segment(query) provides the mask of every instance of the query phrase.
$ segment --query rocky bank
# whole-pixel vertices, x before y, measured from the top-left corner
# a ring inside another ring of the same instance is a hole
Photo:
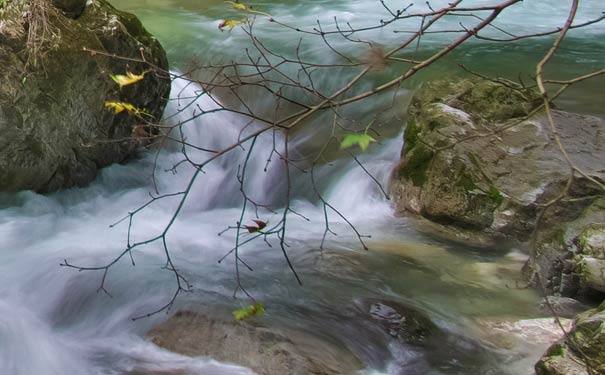
[[[531,283],[542,286],[551,294],[594,302],[603,300],[605,288],[605,193],[596,182],[605,182],[605,123],[603,119],[556,110],[552,111],[556,130],[569,157],[582,172],[573,174],[556,140],[546,115],[540,108],[541,98],[536,91],[513,84],[482,80],[444,80],[425,84],[415,95],[410,106],[401,163],[394,174],[391,191],[400,213],[413,213],[429,221],[434,230],[444,236],[473,245],[500,245],[509,241],[526,248],[530,255],[525,271]],[[580,315],[571,336],[582,342],[577,345],[567,342],[550,349],[547,356],[536,366],[540,375],[572,373],[561,370],[560,356],[572,363],[578,347],[601,366],[603,360],[595,353],[603,352],[602,310],[588,317]]]
[[[535,229],[537,214],[566,189],[570,174],[570,169],[554,138],[545,114],[539,111],[531,115],[542,101],[535,91],[518,87],[507,87],[493,81],[443,81],[428,83],[416,94],[410,106],[401,163],[395,173],[391,190],[400,212],[412,212],[440,225],[442,230],[460,241],[475,244],[493,243],[511,240],[523,243],[530,240]],[[601,189],[590,180],[576,173],[571,181],[568,196],[551,205],[544,215],[537,232],[537,247],[530,260],[528,271],[533,274],[540,273],[551,292],[572,296],[586,288],[601,290],[605,284],[595,276],[595,270],[603,259],[603,230],[605,221]],[[605,180],[602,162],[605,158],[605,123],[602,119],[554,110],[553,115],[557,130],[571,160],[589,176],[599,181]]]

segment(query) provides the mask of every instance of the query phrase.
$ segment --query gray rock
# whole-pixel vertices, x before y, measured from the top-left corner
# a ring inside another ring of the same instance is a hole
[[[549,315],[555,315],[559,317],[566,318],[575,318],[576,315],[589,309],[590,307],[574,299],[566,297],[548,296],[548,304],[545,302],[540,303],[539,307],[542,312]]]
[[[579,278],[575,274],[567,273],[563,273],[561,276],[561,282],[559,286],[559,291],[562,296],[573,296],[577,294],[579,287]]]
[[[249,368],[261,375],[306,375],[311,374],[324,375],[351,374],[363,367],[360,361],[346,349],[309,337],[304,333],[295,331],[285,332],[278,329],[265,326],[252,320],[238,321],[213,319],[197,313],[184,311],[178,313],[166,322],[150,331],[148,335],[155,344],[168,350],[190,356],[209,356],[220,361],[235,363]],[[136,370],[141,374],[146,374],[141,370]]]
[[[597,309],[590,310],[578,316],[576,320],[573,328],[566,338],[550,347],[548,350],[536,365],[535,367],[537,375],[572,375],[605,374],[605,302]]]
[[[133,137],[133,130],[141,121],[125,113],[115,114],[105,108],[105,101],[125,101],[145,110],[156,120],[160,119],[170,87],[168,78],[149,72],[142,81],[120,90],[108,74],[124,74],[128,71],[140,73],[150,68],[146,65],[82,51],[86,48],[129,58],[141,58],[141,48],[148,62],[167,70],[167,56],[158,41],[147,32],[133,15],[116,10],[105,0],[95,0],[78,19],[70,19],[57,12],[49,11],[48,25],[52,31],[35,52],[26,48],[28,25],[23,20],[23,13],[26,9],[25,2],[7,2],[3,11],[4,20],[0,23],[0,65],[2,69],[2,84],[0,90],[0,192],[9,192],[28,189],[40,192],[47,192],[67,187],[84,185],[94,179],[97,170],[112,163],[125,161],[142,143]]]

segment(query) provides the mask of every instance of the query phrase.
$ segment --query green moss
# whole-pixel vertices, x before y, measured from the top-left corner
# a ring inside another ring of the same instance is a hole
[[[407,126],[405,130],[404,138],[405,144],[405,153],[407,154],[410,150],[416,146],[418,139],[418,135],[420,131],[419,127],[417,127],[415,119],[411,116],[408,120]]]
[[[427,181],[427,172],[431,161],[434,155],[433,151],[420,144],[415,147],[412,153],[407,154],[405,162],[401,170],[401,174],[407,179],[411,180],[414,186],[421,186]]]
[[[503,195],[502,194],[494,185],[490,185],[488,193],[488,197],[498,206],[499,206],[503,203],[504,199]]]
[[[443,122],[436,119],[434,119],[430,121],[428,125],[429,130],[433,131],[434,130],[443,127]]]
[[[562,344],[555,344],[550,347],[547,352],[547,356],[551,357],[556,356],[562,356],[566,353]]]
[[[592,255],[600,256],[601,251],[595,251],[591,248],[590,243],[591,239],[595,236],[602,235],[605,231],[605,225],[601,224],[590,224],[584,228],[578,237],[577,241],[578,243],[578,247],[586,254],[597,253]]]
[[[477,186],[474,181],[471,175],[467,173],[464,167],[463,168],[459,178],[456,184],[456,185],[461,187],[467,192],[472,191],[477,189]]]

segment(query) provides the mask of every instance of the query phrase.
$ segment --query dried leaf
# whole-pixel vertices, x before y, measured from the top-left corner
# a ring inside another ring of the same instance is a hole
[[[259,229],[260,230],[264,229],[267,225],[267,222],[265,222],[261,220],[253,220],[257,225]]]
[[[265,311],[264,307],[262,303],[256,303],[254,304],[246,307],[232,312],[233,315],[236,320],[243,320],[251,317],[257,315],[263,314]]]
[[[259,232],[267,226],[267,222],[266,222],[259,220],[253,220],[253,222],[257,225],[244,225],[244,228],[248,230],[249,233],[254,233]]]
[[[120,87],[120,89],[125,86],[133,84],[143,79],[145,74],[145,72],[139,75],[137,75],[131,72],[127,72],[126,75],[114,75],[110,74],[110,76],[114,82],[116,82]]]
[[[368,66],[372,71],[382,71],[389,65],[389,61],[385,58],[386,54],[385,50],[380,46],[374,45],[367,51],[365,53],[361,61]]]
[[[342,150],[343,149],[351,147],[356,145],[359,146],[362,151],[365,151],[371,142],[376,142],[376,139],[365,133],[362,134],[352,133],[350,134],[346,134],[343,139],[340,146]]]

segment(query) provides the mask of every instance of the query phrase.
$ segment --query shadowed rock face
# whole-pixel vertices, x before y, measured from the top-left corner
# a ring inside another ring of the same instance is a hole
[[[63,11],[67,15],[72,18],[76,18],[80,16],[85,9],[87,0],[52,0],[52,4],[56,7]]]
[[[79,1],[56,0],[51,3],[60,6],[61,10],[46,2],[47,26],[50,31],[41,42],[39,50],[33,53],[27,48],[28,31],[33,20],[24,1],[8,2],[3,11],[0,26],[0,65],[2,69],[2,83],[0,90],[0,191],[15,191],[28,189],[40,192],[47,192],[67,187],[84,185],[94,179],[99,168],[124,160],[136,150],[139,141],[129,140],[137,121],[126,113],[114,114],[104,107],[105,101],[125,101],[145,110],[159,121],[170,89],[169,79],[152,73],[146,74],[144,80],[120,90],[108,74],[140,73],[148,69],[147,65],[85,52],[84,48],[131,58],[140,58],[143,52],[146,61],[167,70],[167,56],[158,41],[147,32],[133,15],[116,10],[104,0],[96,0],[83,9]]]

